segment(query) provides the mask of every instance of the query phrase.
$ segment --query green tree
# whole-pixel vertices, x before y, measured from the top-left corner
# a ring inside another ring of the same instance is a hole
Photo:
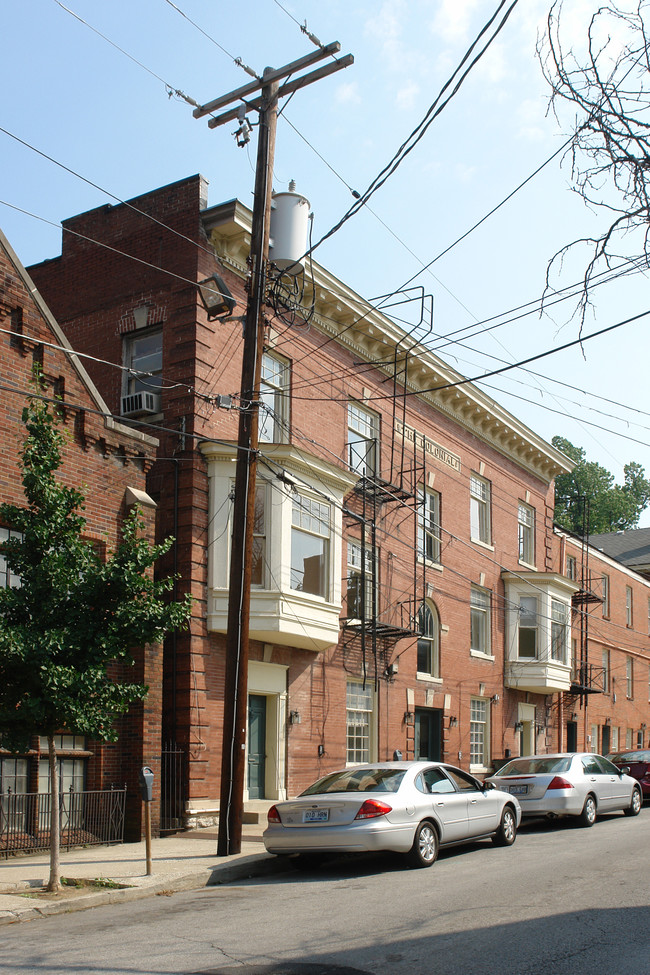
[[[167,551],[174,540],[151,546],[143,536],[143,519],[135,508],[123,525],[121,542],[104,562],[93,545],[84,540],[84,494],[59,482],[55,475],[62,463],[65,440],[56,413],[34,396],[22,414],[27,430],[20,463],[26,506],[0,504],[0,520],[20,534],[7,542],[4,552],[9,568],[20,577],[20,586],[0,590],[0,735],[3,746],[15,752],[25,751],[35,733],[48,737],[52,807],[50,830],[50,873],[48,890],[59,889],[59,849],[60,835],[57,756],[54,735],[61,732],[85,735],[95,740],[114,741],[118,737],[112,721],[148,693],[143,684],[115,679],[134,663],[131,650],[142,644],[161,641],[166,633],[184,625],[190,616],[191,599],[171,603],[165,598],[174,583],[172,579],[154,580],[151,570],[158,557]]]
[[[593,534],[622,530],[636,527],[641,514],[650,502],[650,481],[645,478],[644,468],[635,461],[624,466],[624,485],[615,484],[613,475],[602,466],[586,459],[586,451],[560,436],[555,436],[552,440],[553,445],[577,464],[571,473],[559,475],[555,481],[555,522],[561,527],[579,534],[584,532],[582,499],[589,499],[589,532]]]

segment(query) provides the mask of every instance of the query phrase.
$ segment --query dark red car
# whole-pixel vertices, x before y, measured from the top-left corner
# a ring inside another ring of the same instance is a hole
[[[650,801],[650,750],[629,750],[610,754],[606,757],[619,768],[626,767],[628,774],[637,780],[641,786],[644,802]]]

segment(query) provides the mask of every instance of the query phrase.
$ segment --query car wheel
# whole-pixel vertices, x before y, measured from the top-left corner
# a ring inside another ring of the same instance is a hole
[[[579,817],[579,824],[584,827],[592,827],[596,820],[597,812],[596,802],[594,796],[590,794],[587,797],[582,811]]]
[[[494,844],[498,846],[511,846],[515,841],[517,833],[516,816],[512,807],[508,805],[504,808],[499,827],[492,839]]]
[[[416,830],[412,847],[407,856],[409,864],[415,867],[429,867],[434,863],[437,857],[439,844],[437,831],[433,825],[428,821],[423,821],[418,826]]]
[[[626,816],[636,816],[640,813],[642,805],[642,797],[639,788],[634,788],[631,799],[630,806],[623,811]]]

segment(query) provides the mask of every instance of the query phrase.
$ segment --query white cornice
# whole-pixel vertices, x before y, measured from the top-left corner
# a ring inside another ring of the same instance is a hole
[[[570,472],[575,464],[426,347],[416,343],[394,322],[363,299],[327,270],[314,262],[313,273],[316,308],[312,323],[363,361],[374,363],[379,371],[392,377],[392,363],[396,348],[400,351],[410,342],[407,392],[418,396],[518,465],[548,484],[557,474]],[[243,275],[247,272],[246,260],[249,252],[252,212],[239,201],[233,200],[204,211],[202,215],[204,226],[220,259],[236,273]]]

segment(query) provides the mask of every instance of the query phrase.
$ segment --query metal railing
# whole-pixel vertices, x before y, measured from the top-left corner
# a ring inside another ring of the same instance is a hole
[[[85,792],[76,792],[71,789],[60,796],[60,847],[67,850],[75,846],[109,845],[123,843],[126,795],[126,786],[119,789]],[[7,858],[10,854],[18,852],[36,852],[49,849],[52,797],[50,793],[13,793],[10,788],[0,798],[0,856]]]
[[[173,742],[168,742],[163,745],[161,756],[161,799],[160,828],[161,832],[172,832],[184,829],[185,790],[185,776],[186,754],[184,750]]]

